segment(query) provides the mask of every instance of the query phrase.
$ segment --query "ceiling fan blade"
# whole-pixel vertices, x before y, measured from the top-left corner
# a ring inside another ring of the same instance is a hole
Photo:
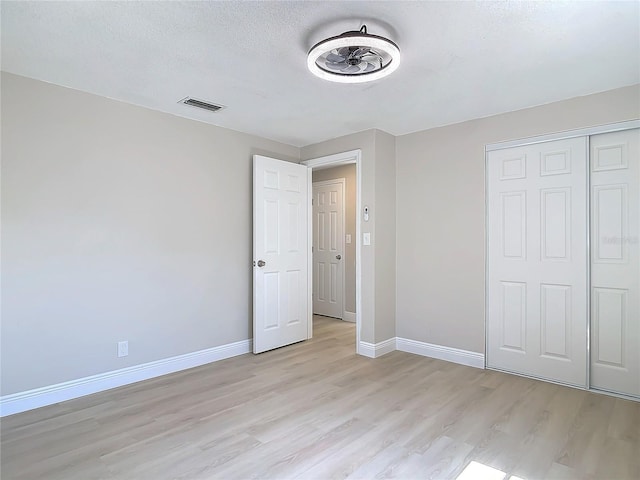
[[[351,53],[351,56],[354,57],[361,57],[369,53],[370,51],[370,47],[359,47],[358,49]]]
[[[367,62],[367,66],[364,68],[363,72],[368,72],[372,71],[376,69],[376,65],[373,63]]]
[[[362,69],[356,65],[350,65],[345,68],[341,69],[340,71],[344,73],[356,73],[360,71]]]
[[[325,62],[325,64],[326,68],[337,71],[340,71],[348,65],[347,63],[343,61],[344,62],[336,62],[338,63],[330,62]]]
[[[344,58],[348,58],[350,54],[350,50],[349,47],[343,47],[337,50],[338,54]]]
[[[330,53],[326,56],[326,60],[329,62],[336,63],[343,62],[347,59],[345,57],[332,53]]]
[[[377,63],[378,61],[382,59],[382,57],[376,54],[368,53],[369,54],[363,56],[360,60]]]

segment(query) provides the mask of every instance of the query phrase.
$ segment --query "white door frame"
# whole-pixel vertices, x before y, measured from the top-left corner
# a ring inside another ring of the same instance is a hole
[[[488,152],[508,148],[550,141],[605,133],[640,128],[640,119],[613,123],[576,129],[502,142],[485,145],[484,165],[485,177],[485,258],[484,321],[485,343],[485,369],[492,369],[487,366],[487,357],[486,353],[488,349],[487,329],[488,305],[487,299],[488,289],[488,231],[486,227],[488,216],[488,197],[486,193],[488,189],[488,178],[487,173]],[[591,355],[591,297],[590,293],[591,287],[591,243],[589,234],[586,239],[587,245],[587,334],[586,342],[587,346],[587,357],[585,361],[587,365],[587,384],[585,389],[599,393],[604,393],[608,395],[637,400],[637,398],[610,392],[600,391],[591,387],[590,369]],[[590,193],[590,169],[587,169],[587,186]],[[587,215],[587,230],[591,233],[590,215]],[[587,199],[587,209],[591,211],[590,199],[588,194]],[[590,161],[588,148],[587,155],[588,165]],[[527,375],[515,373],[516,375],[528,377]]]
[[[307,160],[300,163],[309,167],[313,170],[320,169],[329,168],[342,165],[352,164],[356,164],[356,270],[356,353],[361,355],[360,348],[360,336],[362,321],[362,304],[361,281],[361,252],[362,248],[361,239],[361,210],[362,206],[361,197],[361,150],[357,149],[349,151]],[[309,230],[309,238],[312,239],[312,215],[310,215]],[[311,188],[309,204],[311,209],[311,202],[312,190]],[[311,338],[311,329],[309,333],[309,338]],[[312,327],[312,322],[310,322],[310,330]],[[312,262],[312,255],[309,260]],[[309,269],[312,271],[312,264]]]
[[[313,182],[311,187],[312,193],[312,199],[313,197],[313,188],[317,186],[336,185],[340,185],[342,190],[342,233],[343,231],[342,240],[342,256],[345,261],[341,263],[342,271],[342,299],[340,307],[342,314],[342,320],[344,320],[345,314],[346,277],[346,249],[345,244],[346,218],[346,179],[343,177],[323,181]],[[312,249],[312,257],[315,252]],[[314,220],[312,217],[312,223]],[[314,286],[312,282],[312,288]],[[313,303],[313,296],[312,301]]]

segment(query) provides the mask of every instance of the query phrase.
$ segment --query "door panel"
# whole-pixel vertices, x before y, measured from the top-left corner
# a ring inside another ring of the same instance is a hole
[[[314,274],[313,297],[313,313],[338,318],[343,318],[343,300],[344,226],[344,182],[335,181],[313,183],[313,262]]]
[[[488,231],[487,326],[487,366],[580,386],[586,386],[587,253],[585,240],[587,233],[586,208],[587,140],[583,137],[493,151],[487,154],[487,227]]]
[[[591,136],[591,243],[592,247],[591,264],[591,340],[591,387],[640,397],[640,184],[640,129]]]
[[[526,349],[525,341],[526,335],[526,283],[520,282],[501,282],[502,290],[502,301],[500,318],[501,322],[502,338],[500,344],[500,348],[504,350],[510,350],[524,353]]]
[[[307,339],[311,320],[309,309],[309,255],[308,222],[309,218],[308,197],[311,174],[309,167],[260,156],[254,155],[253,228],[254,270],[253,326],[254,330],[253,348],[255,354]]]
[[[502,220],[503,224],[502,233],[502,251],[505,258],[523,259],[526,251],[526,192],[522,191],[500,194],[502,209]]]
[[[571,360],[571,295],[572,291],[571,286],[565,285],[561,285],[541,284],[541,340],[542,344],[541,355],[567,359]]]

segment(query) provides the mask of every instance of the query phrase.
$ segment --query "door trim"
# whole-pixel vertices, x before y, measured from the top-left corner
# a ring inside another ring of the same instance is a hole
[[[313,197],[313,189],[315,186],[340,185],[342,190],[342,245],[343,247],[342,252],[345,262],[342,262],[342,299],[340,308],[342,317],[341,319],[344,321],[345,313],[346,279],[346,246],[345,238],[346,224],[346,178],[342,177],[323,181],[312,182],[312,199]],[[314,253],[312,249],[312,258]],[[312,217],[312,224],[314,219]],[[313,283],[312,288],[313,290]],[[313,302],[313,295],[312,300]]]
[[[528,145],[556,140],[560,140],[577,137],[587,136],[618,131],[640,128],[640,120],[630,120],[628,121],[570,130],[554,133],[507,141],[485,145],[485,153],[491,151],[514,147],[518,147]]]
[[[361,253],[362,249],[361,238],[361,212],[362,206],[361,195],[362,191],[361,178],[361,159],[362,153],[360,149],[349,151],[302,161],[300,163],[309,167],[313,170],[318,169],[329,168],[341,165],[356,164],[356,316],[356,353],[361,355],[360,346],[360,337],[362,322],[362,295],[361,272]],[[309,222],[310,238],[312,238],[312,220]],[[309,199],[309,208],[311,208],[311,202]]]

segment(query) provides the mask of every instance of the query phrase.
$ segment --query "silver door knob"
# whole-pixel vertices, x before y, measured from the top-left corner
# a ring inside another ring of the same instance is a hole
[[[264,267],[266,264],[266,262],[262,260],[259,260],[257,263],[258,267]]]
[[[341,255],[336,255],[336,259],[339,260],[342,258]]]

